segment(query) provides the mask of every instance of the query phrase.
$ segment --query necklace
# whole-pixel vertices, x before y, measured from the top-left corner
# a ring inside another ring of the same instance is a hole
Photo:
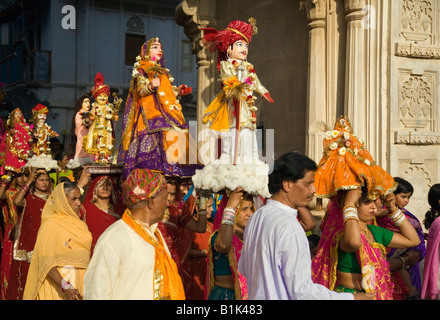
[[[365,229],[364,229],[360,227],[359,227],[362,232],[365,236],[368,242],[370,243],[374,242],[374,237],[371,232],[368,228],[369,227],[365,227]]]
[[[40,193],[36,191],[34,191],[34,195],[44,200],[47,200],[48,196],[48,194],[44,193]]]

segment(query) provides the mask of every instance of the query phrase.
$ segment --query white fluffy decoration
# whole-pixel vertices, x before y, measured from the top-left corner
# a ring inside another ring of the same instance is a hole
[[[33,157],[28,160],[25,166],[26,167],[39,168],[44,169],[47,171],[56,170],[60,170],[60,169],[56,160],[53,160],[51,156],[49,155],[44,154],[40,154],[39,156],[34,155]]]
[[[78,157],[73,158],[75,159],[70,159],[67,165],[65,166],[69,169],[74,169],[88,165],[90,165],[94,163],[94,159],[87,157],[80,158]]]
[[[220,158],[207,165],[202,170],[196,170],[195,175],[191,178],[196,189],[205,190],[212,192],[218,192],[224,189],[228,189],[232,191],[241,186],[247,192],[253,195],[259,195],[269,199],[271,196],[268,190],[268,180],[269,166],[257,158],[239,158],[236,165],[233,165],[232,156],[224,153]]]

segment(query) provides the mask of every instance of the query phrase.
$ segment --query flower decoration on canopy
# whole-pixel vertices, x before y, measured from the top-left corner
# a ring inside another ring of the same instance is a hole
[[[315,186],[317,190],[316,194],[318,198],[329,198],[335,195],[340,190],[347,190],[360,188],[366,185],[368,190],[369,199],[376,199],[381,196],[385,196],[395,190],[396,186],[393,178],[386,171],[376,164],[373,158],[367,149],[363,141],[354,135],[351,124],[345,116],[341,116],[336,122],[334,130],[326,132],[323,142],[323,157],[319,163],[315,181]]]

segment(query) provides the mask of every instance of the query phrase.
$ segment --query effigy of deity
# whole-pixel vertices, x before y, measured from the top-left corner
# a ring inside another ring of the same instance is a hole
[[[42,154],[51,155],[50,143],[49,138],[52,137],[57,137],[60,135],[58,133],[52,130],[50,126],[46,122],[47,116],[49,112],[48,108],[41,104],[37,104],[32,110],[32,118],[33,124],[31,127],[34,139],[34,143],[32,149],[34,155],[38,156]]]
[[[11,171],[19,173],[25,165],[32,152],[32,147],[33,141],[31,133],[31,129],[29,125],[26,121],[20,109],[16,107],[9,115],[6,124],[6,138],[5,159],[4,166],[6,171]]]
[[[269,197],[267,186],[267,176],[269,168],[265,163],[259,160],[256,132],[256,109],[255,102],[257,98],[254,92],[260,95],[270,103],[274,102],[268,91],[261,83],[252,64],[247,59],[252,38],[257,32],[256,22],[254,18],[250,18],[248,23],[240,21],[231,21],[224,30],[218,31],[212,28],[203,28],[204,36],[201,42],[212,52],[217,51],[217,65],[222,83],[222,90],[206,109],[202,119],[204,125],[208,127],[212,135],[221,138],[222,148],[221,156],[208,164],[193,177],[193,181],[196,188],[217,191],[224,189],[234,190],[241,186],[249,193]]]
[[[146,168],[159,171],[167,176],[191,177],[197,169],[201,168],[199,164],[187,161],[186,157],[192,151],[197,151],[194,141],[189,134],[188,126],[183,115],[179,97],[191,93],[191,88],[184,85],[177,86],[173,85],[174,79],[165,65],[164,52],[159,38],[155,37],[144,43],[134,65],[132,78],[126,103],[122,126],[123,132],[119,149],[118,162],[124,164],[124,172],[122,176],[126,177],[134,168]],[[179,151],[176,155],[173,151],[177,143]],[[177,136],[177,142],[172,138]],[[193,142],[194,148],[190,147]]]
[[[98,72],[95,77],[95,85],[91,89],[91,94],[95,100],[92,104],[89,117],[91,121],[87,135],[83,137],[83,148],[86,153],[94,156],[95,164],[108,164],[112,163],[115,150],[114,122],[118,121],[118,114],[122,101],[115,93],[113,103],[109,103],[110,89],[108,85],[104,84],[104,78],[102,74]]]

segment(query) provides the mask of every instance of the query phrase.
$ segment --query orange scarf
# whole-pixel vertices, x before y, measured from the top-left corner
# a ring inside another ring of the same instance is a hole
[[[164,244],[163,239],[158,229],[155,230],[156,241],[132,215],[130,211],[126,209],[121,219],[126,223],[147,242],[155,247],[154,285],[154,296],[155,300],[185,300],[185,295],[182,282],[178,272],[176,264],[166,250]]]

